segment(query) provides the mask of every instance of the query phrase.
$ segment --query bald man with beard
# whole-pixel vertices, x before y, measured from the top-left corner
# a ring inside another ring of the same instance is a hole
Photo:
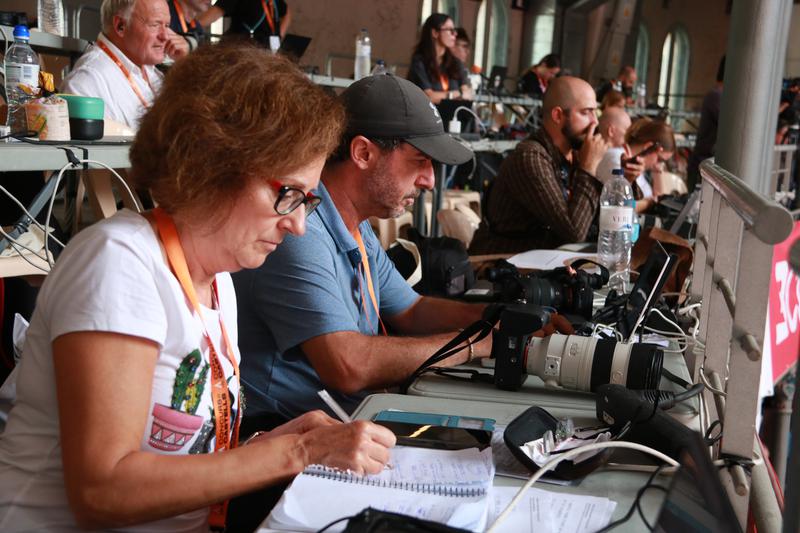
[[[552,249],[564,244],[585,241],[597,211],[602,184],[595,178],[597,167],[610,144],[595,132],[598,122],[596,115],[597,102],[592,86],[578,78],[565,76],[552,80],[544,97],[542,127],[519,145],[504,162],[487,195],[486,214],[470,245],[470,254],[515,253],[533,249]]]

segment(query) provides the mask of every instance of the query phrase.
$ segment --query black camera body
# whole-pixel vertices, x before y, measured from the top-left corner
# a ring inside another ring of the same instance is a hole
[[[494,335],[491,355],[495,362],[494,374],[496,387],[503,390],[515,391],[520,389],[527,376],[526,366],[525,347],[531,334],[545,326],[550,320],[550,314],[539,306],[525,304],[513,304],[505,307],[502,312],[500,326]]]
[[[551,270],[533,274],[522,274],[510,263],[502,261],[494,268],[487,270],[487,278],[494,283],[494,294],[497,301],[509,303],[518,302],[554,308],[560,313],[578,315],[588,320],[592,317],[594,289],[600,289],[606,282],[601,274],[591,274],[585,270],[568,267],[561,267]]]

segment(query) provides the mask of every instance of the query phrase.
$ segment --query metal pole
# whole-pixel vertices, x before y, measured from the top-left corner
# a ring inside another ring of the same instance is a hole
[[[755,190],[765,195],[769,194],[769,171],[772,167],[772,149],[777,121],[777,106],[780,90],[780,83],[789,33],[784,29],[790,18],[792,0],[745,0],[733,2],[730,28],[727,49],[726,68],[721,106],[716,158],[718,164],[746,182]]]

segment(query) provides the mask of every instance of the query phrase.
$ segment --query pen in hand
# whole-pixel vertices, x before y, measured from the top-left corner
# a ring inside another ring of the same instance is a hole
[[[325,389],[318,390],[318,394],[325,403],[338,417],[342,422],[347,423],[353,422],[351,418],[344,410],[330,395]],[[389,463],[383,466],[386,469],[391,469],[394,467]]]
[[[320,397],[326,404],[338,417],[343,423],[348,423],[353,422],[351,418],[344,410],[330,395],[325,389],[317,391]]]

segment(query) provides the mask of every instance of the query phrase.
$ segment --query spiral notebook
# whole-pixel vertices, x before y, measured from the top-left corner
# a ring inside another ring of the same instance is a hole
[[[495,474],[490,447],[480,452],[477,448],[458,450],[441,450],[398,446],[392,450],[391,467],[376,475],[360,476],[314,464],[296,477],[264,524],[267,528],[292,531],[315,531],[338,519],[355,515],[366,507],[405,514],[475,531],[483,531],[486,525],[489,509],[488,492]],[[340,531],[347,525],[345,520],[329,530]]]

